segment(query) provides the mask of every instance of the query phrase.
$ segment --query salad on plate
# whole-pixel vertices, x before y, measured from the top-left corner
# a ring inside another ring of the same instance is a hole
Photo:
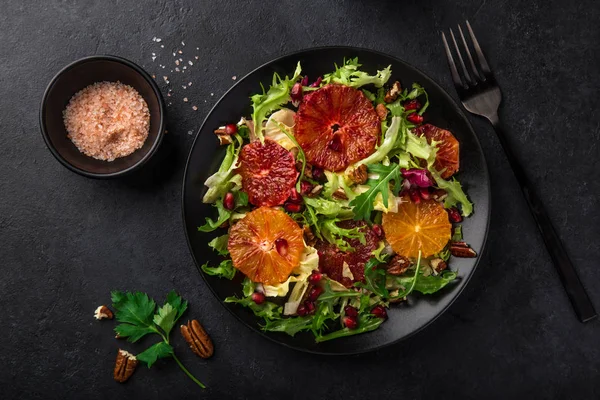
[[[216,218],[208,218],[198,231],[219,233],[209,244],[223,258],[219,265],[203,264],[202,269],[206,274],[232,280],[238,273],[243,275],[241,295],[227,297],[224,301],[248,308],[261,319],[260,329],[292,335],[305,331],[313,333],[316,343],[375,330],[387,319],[387,311],[395,303],[407,302],[410,296],[436,293],[457,279],[457,272],[450,268],[450,257],[475,257],[476,253],[462,238],[461,221],[473,213],[473,207],[456,177],[459,170],[459,143],[450,131],[427,123],[427,110],[430,105],[426,91],[416,82],[405,88],[398,81],[391,83],[391,66],[372,74],[362,70],[358,58],[345,60],[331,72],[310,83],[299,62],[292,76],[282,77],[275,73],[269,87],[251,97],[252,114],[215,130],[216,137],[227,150],[218,170],[207,179],[203,202],[213,204],[216,209]]]

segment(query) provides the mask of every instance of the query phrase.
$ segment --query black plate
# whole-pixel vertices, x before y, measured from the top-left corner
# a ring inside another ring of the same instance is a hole
[[[291,75],[298,61],[302,62],[303,74],[308,74],[311,80],[333,70],[334,63],[341,64],[344,58],[358,57],[363,70],[373,73],[391,64],[393,73],[391,81],[399,80],[405,87],[416,81],[427,90],[431,105],[425,115],[426,122],[451,130],[460,142],[461,171],[458,176],[475,206],[475,213],[462,224],[465,238],[481,255],[486,240],[490,215],[490,186],[486,162],[479,142],[467,118],[448,94],[430,78],[415,68],[396,58],[370,50],[346,47],[329,47],[302,51],[276,59],[258,68],[236,83],[217,103],[204,122],[191,149],[183,181],[183,216],[187,240],[195,262],[207,285],[227,309],[253,330],[276,342],[302,351],[330,354],[351,354],[374,350],[401,340],[417,332],[432,322],[446,310],[462,291],[477,266],[479,259],[452,259],[450,265],[453,270],[458,270],[460,280],[433,296],[410,296],[408,304],[392,307],[389,311],[389,319],[377,330],[373,332],[316,344],[311,333],[302,333],[292,337],[282,333],[262,332],[259,328],[259,320],[247,309],[238,305],[223,303],[224,298],[241,292],[241,273],[232,281],[206,275],[198,267],[207,261],[214,265],[219,263],[219,258],[208,245],[209,240],[225,232],[202,233],[197,231],[197,226],[202,225],[206,216],[215,217],[215,208],[201,202],[205,189],[202,182],[218,168],[224,155],[224,149],[220,147],[213,133],[214,129],[227,123],[238,121],[241,116],[251,116],[250,95],[261,91],[260,82],[266,85],[270,83],[274,72],[278,72],[281,76]]]

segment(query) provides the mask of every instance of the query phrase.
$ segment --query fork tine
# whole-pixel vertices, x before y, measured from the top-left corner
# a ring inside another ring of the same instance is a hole
[[[451,70],[452,79],[454,83],[457,88],[465,88],[465,86],[462,82],[455,65],[445,34],[442,31],[442,40],[444,45],[448,63]]]
[[[491,71],[486,59],[485,58],[480,46],[475,36],[470,24],[467,19],[466,23],[469,34],[473,43],[473,46],[477,55],[478,60],[482,70],[484,74],[491,74]]]
[[[475,79],[479,79],[483,80],[483,79],[480,75],[475,65],[468,46],[466,42],[465,37],[461,28],[460,24],[459,23],[458,28],[461,38],[463,46],[467,55],[468,60],[471,68],[471,70],[475,78]]]
[[[472,84],[473,82],[467,70],[463,59],[460,50],[458,46],[452,29],[450,29],[450,33],[454,46],[456,52],[461,66],[461,69],[468,85]]]

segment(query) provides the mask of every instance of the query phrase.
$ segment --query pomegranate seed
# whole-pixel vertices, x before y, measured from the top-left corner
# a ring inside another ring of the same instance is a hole
[[[295,203],[301,203],[302,201],[302,197],[297,191],[294,187],[290,191],[289,201]]]
[[[356,329],[358,326],[358,322],[356,318],[346,316],[343,318],[343,322],[345,326],[349,329]]]
[[[420,197],[424,200],[429,200],[430,198],[430,193],[428,188],[419,188],[419,193]]]
[[[225,127],[225,131],[227,135],[232,135],[238,132],[238,128],[236,124],[227,124]]]
[[[376,305],[371,311],[372,314],[379,318],[386,319],[387,319],[387,313],[386,308],[380,305]]]
[[[358,310],[354,307],[350,305],[348,305],[344,307],[344,314],[349,317],[354,318],[356,318],[358,315]]]
[[[224,197],[223,204],[223,205],[225,209],[229,210],[233,210],[235,207],[235,202],[233,193],[229,192],[228,191]]]
[[[275,246],[278,253],[283,257],[287,256],[288,250],[288,243],[286,239],[280,238],[275,241]]]
[[[421,108],[421,105],[419,101],[415,99],[414,99],[404,103],[404,109],[407,110],[417,110]]]
[[[317,271],[313,271],[311,275],[308,278],[308,282],[311,284],[315,285],[320,282],[323,276],[321,272]]]
[[[299,305],[297,309],[297,314],[300,316],[305,316],[307,314],[307,310],[305,305],[301,304],[303,305]]]
[[[323,250],[319,249],[317,252],[317,253],[319,257],[323,257],[325,254]]]
[[[462,217],[460,213],[457,208],[453,207],[448,209],[447,210],[450,221],[454,223],[457,223],[462,221]]]
[[[318,77],[318,78],[315,82],[310,85],[310,87],[318,87],[321,83],[322,81],[322,77]]]
[[[322,294],[323,290],[322,288],[317,286],[318,287],[314,287],[310,292],[308,298],[311,301],[316,301],[321,294]]]
[[[301,85],[303,86],[307,86],[308,84],[308,77],[306,74],[306,77],[305,75],[301,81]]]
[[[304,195],[311,192],[313,188],[313,186],[310,182],[304,181],[302,181],[301,184],[301,194]]]
[[[334,135],[334,136],[330,142],[329,144],[329,148],[334,151],[336,152],[340,152],[342,149],[342,144],[339,135]]]
[[[312,171],[313,179],[315,179],[316,181],[320,181],[325,177],[323,169],[318,167],[313,166]]]
[[[251,298],[255,303],[259,305],[263,303],[264,302],[266,298],[264,294],[259,292],[254,292],[251,296]]]
[[[314,302],[310,301],[305,301],[304,306],[306,308],[307,314],[310,314],[314,312],[315,310],[315,306]]]
[[[372,229],[373,233],[379,238],[382,238],[383,236],[383,231],[381,225],[377,224],[373,224]]]
[[[296,102],[300,102],[301,101],[303,96],[303,92],[302,83],[295,83],[292,88],[290,92],[290,96],[292,101]]]
[[[303,207],[303,205],[298,203],[286,202],[284,205],[285,212],[286,211],[292,213],[298,213],[302,211]]]
[[[412,113],[407,116],[407,120],[415,124],[421,124],[424,120],[423,116],[420,115],[416,113]]]
[[[421,200],[421,196],[420,195],[416,190],[412,189],[410,190],[409,191],[409,196],[412,201],[416,204],[419,204]]]

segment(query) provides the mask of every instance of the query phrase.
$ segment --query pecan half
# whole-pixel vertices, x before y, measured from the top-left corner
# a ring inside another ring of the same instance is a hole
[[[393,85],[391,89],[387,92],[383,100],[387,103],[391,103],[396,100],[402,89],[400,84],[397,80]]]
[[[316,243],[316,239],[309,225],[304,225],[303,230],[304,237],[305,241],[308,246],[312,246]]]
[[[441,202],[445,200],[448,195],[446,191],[442,189],[435,189],[431,194],[431,198],[436,201]]]
[[[187,325],[181,325],[180,329],[182,335],[185,339],[193,352],[202,358],[208,358],[212,356],[214,351],[214,347],[210,338],[204,329],[197,320],[190,320]]]
[[[367,167],[365,164],[361,164],[361,165],[355,168],[351,169],[349,176],[350,180],[354,183],[360,184],[364,184],[367,180],[368,176]]]
[[[111,310],[106,306],[104,305],[100,305],[95,311],[94,316],[97,320],[108,319],[113,319],[113,314]]]
[[[388,110],[386,106],[383,104],[381,103],[376,106],[375,110],[377,114],[381,121],[385,120],[387,116],[388,112]]]
[[[323,189],[323,185],[317,185],[315,186],[314,186],[310,193],[309,192],[308,197],[315,197],[319,195]]]
[[[348,200],[348,198],[345,192],[342,188],[338,188],[332,195],[333,198],[339,200]]]
[[[214,133],[217,137],[219,140],[219,144],[222,145],[227,145],[232,143],[233,141],[231,137],[231,136],[226,133],[226,129],[224,127],[220,127],[220,128],[215,130]]]
[[[406,272],[411,265],[411,263],[408,258],[401,255],[395,255],[390,261],[387,266],[387,272],[388,274],[397,276],[402,274]]]
[[[458,241],[456,242],[452,242],[450,246],[450,251],[453,256],[461,258],[473,258],[477,256],[477,254],[468,244],[463,241]]]
[[[137,358],[132,354],[124,350],[119,349],[117,355],[115,366],[113,374],[115,381],[122,383],[128,380],[134,372],[138,364]]]
[[[446,269],[447,267],[447,263],[443,260],[440,258],[435,258],[431,260],[430,259],[430,264],[433,269],[438,273]]]

